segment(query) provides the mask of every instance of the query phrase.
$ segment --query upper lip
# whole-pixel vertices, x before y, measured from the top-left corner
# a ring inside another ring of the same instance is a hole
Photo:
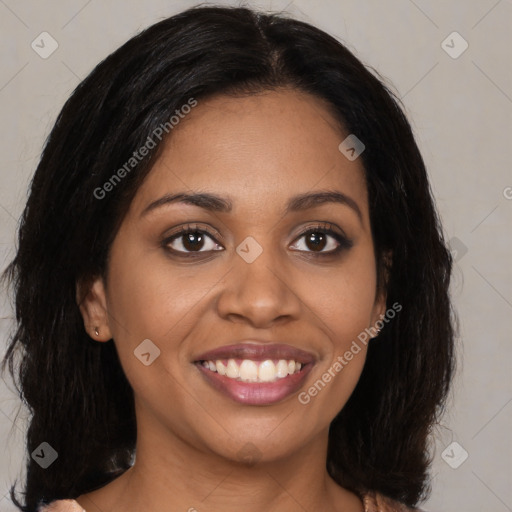
[[[256,340],[247,340],[238,343],[219,347],[201,354],[194,361],[212,361],[224,359],[246,359],[258,361],[269,360],[293,360],[303,364],[307,364],[314,361],[315,357],[311,353],[286,344],[263,342],[259,342]]]

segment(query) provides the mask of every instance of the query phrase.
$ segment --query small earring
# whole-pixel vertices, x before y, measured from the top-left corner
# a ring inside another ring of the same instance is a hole
[[[99,336],[99,328],[97,327],[95,327],[94,330],[96,336]]]

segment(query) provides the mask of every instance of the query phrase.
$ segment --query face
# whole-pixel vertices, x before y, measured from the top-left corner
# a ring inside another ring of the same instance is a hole
[[[124,370],[135,392],[139,441],[164,437],[185,442],[205,452],[230,459],[241,459],[252,449],[259,458],[272,460],[297,451],[326,434],[331,421],[342,408],[353,391],[363,368],[367,347],[359,342],[357,352],[353,342],[384,313],[385,298],[377,296],[375,259],[371,233],[367,193],[361,159],[350,161],[337,148],[346,136],[321,100],[297,91],[282,90],[235,98],[222,96],[200,102],[173,130],[161,156],[137,192],[111,248],[106,282],[97,279],[81,307],[86,326],[100,326],[100,342],[113,338]]]

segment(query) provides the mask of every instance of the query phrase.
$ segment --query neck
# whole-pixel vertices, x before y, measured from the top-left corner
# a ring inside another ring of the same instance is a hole
[[[137,441],[136,460],[133,466],[120,477],[103,488],[80,497],[77,501],[89,512],[129,512],[133,510],[160,511],[173,509],[188,512],[233,512],[241,510],[248,512],[291,512],[311,510],[359,512],[363,510],[359,498],[337,485],[326,472],[326,463],[328,431],[321,432],[309,443],[290,455],[276,459],[264,457],[259,461],[242,462],[230,460],[208,450],[197,448],[184,440],[161,431],[162,427],[154,425],[150,428],[140,429]]]

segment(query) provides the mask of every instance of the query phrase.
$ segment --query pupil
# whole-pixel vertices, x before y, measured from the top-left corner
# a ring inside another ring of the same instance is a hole
[[[311,233],[308,238],[307,240],[308,248],[311,249],[319,249],[317,248],[323,249],[323,248],[325,244],[325,238],[323,234],[321,233]],[[309,243],[312,243],[312,247],[309,246]]]
[[[202,247],[201,246],[203,241],[202,239],[202,235],[200,233],[194,232],[195,233],[190,233],[185,235],[185,240],[184,247],[188,250],[195,250]]]

